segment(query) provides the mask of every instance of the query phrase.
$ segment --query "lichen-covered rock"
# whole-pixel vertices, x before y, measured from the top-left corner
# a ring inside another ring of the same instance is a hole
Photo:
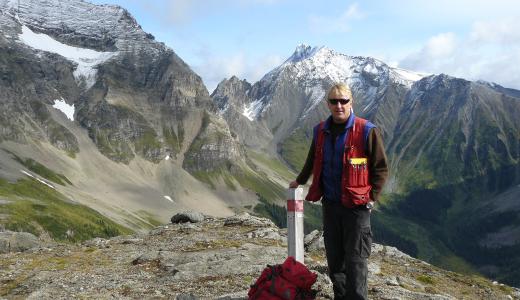
[[[37,237],[30,233],[24,232],[20,232],[4,231],[0,233],[0,253],[19,252],[25,251],[35,247],[39,247],[40,243]]]
[[[324,243],[323,234],[321,231],[315,230],[305,236],[304,241],[304,246],[307,252],[308,251],[314,251],[320,249],[324,249]]]
[[[227,226],[243,226],[264,227],[275,227],[274,223],[271,220],[254,216],[249,215],[247,212],[245,212],[238,215],[236,215],[226,218],[225,221],[224,225]]]

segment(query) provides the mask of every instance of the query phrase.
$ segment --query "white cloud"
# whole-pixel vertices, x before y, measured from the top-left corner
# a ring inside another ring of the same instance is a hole
[[[259,80],[265,74],[283,62],[281,57],[274,55],[270,55],[259,57],[252,57],[240,52],[225,56],[219,56],[211,54],[206,47],[204,50],[198,52],[200,63],[192,66],[195,72],[201,76],[210,94],[215,89],[219,82],[226,78],[234,76],[245,79],[252,84]]]
[[[506,87],[520,89],[520,72],[518,72],[518,64],[520,60],[520,34],[516,29],[520,27],[520,20],[512,19],[502,19],[497,21],[487,22],[477,21],[473,23],[472,31],[464,36],[457,36],[453,33],[443,33],[430,38],[421,49],[408,55],[398,63],[400,67],[418,71],[438,74],[443,73],[472,80],[483,80],[495,82]]]
[[[339,15],[329,16],[321,16],[311,15],[309,18],[309,24],[311,31],[319,33],[346,32],[350,31],[351,27],[350,22],[354,20],[359,20],[365,17],[364,13],[360,11],[357,3],[353,3],[355,4],[350,5],[346,10]]]
[[[510,18],[490,22],[486,22],[478,21],[473,24],[473,29],[470,35],[471,41],[477,43],[499,43],[505,46],[505,45],[516,44],[516,45],[520,44],[520,32],[517,27],[520,26],[520,22],[516,19]]]
[[[442,33],[430,38],[422,48],[418,51],[409,55],[399,63],[399,66],[410,69],[423,72],[438,72],[439,69],[443,69],[447,61],[451,62],[456,51],[457,47],[456,35],[452,33]]]

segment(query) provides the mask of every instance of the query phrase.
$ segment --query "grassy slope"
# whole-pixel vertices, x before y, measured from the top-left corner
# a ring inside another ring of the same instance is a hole
[[[114,222],[95,211],[85,206],[70,202],[61,194],[55,190],[33,179],[22,179],[12,184],[0,178],[0,197],[7,199],[6,203],[0,204],[0,214],[5,215],[0,221],[5,228],[14,231],[24,231],[39,235],[44,229],[54,240],[75,242],[90,239],[94,237],[109,237],[131,233],[132,231]]]
[[[41,176],[46,179],[58,184],[63,185],[67,184],[72,185],[72,183],[62,174],[57,173],[51,170],[38,162],[34,160],[29,158],[25,159],[19,157],[13,154],[16,160],[33,172]]]
[[[235,190],[237,184],[256,193],[258,197],[259,203],[253,208],[253,212],[258,215],[270,218],[277,225],[281,227],[286,227],[286,210],[285,206],[286,198],[287,184],[295,178],[296,174],[277,158],[270,156],[266,154],[248,150],[248,154],[250,165],[242,167],[240,171],[231,172],[223,169],[211,172],[193,172],[194,176],[214,188],[217,181],[221,178],[231,190]],[[305,217],[304,221],[305,231],[307,233],[315,229],[321,229],[321,206],[309,203],[305,203]]]
[[[281,155],[284,160],[295,170],[301,170],[305,162],[308,153],[312,138],[311,136],[307,136],[302,129],[296,129],[281,145]]]

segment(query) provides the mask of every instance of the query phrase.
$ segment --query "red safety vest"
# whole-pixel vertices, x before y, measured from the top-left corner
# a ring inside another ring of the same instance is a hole
[[[342,186],[341,202],[345,206],[351,208],[357,205],[363,205],[370,201],[370,191],[372,187],[369,182],[368,158],[365,153],[365,143],[364,130],[367,120],[355,116],[354,124],[349,130],[347,139],[345,143],[345,147],[343,159],[343,169],[341,182]],[[323,159],[323,149],[325,137],[323,128],[325,123],[323,120],[319,125],[315,139],[315,149],[313,169],[313,179],[307,195],[306,200],[314,202],[322,199],[323,193],[320,182],[321,178]]]

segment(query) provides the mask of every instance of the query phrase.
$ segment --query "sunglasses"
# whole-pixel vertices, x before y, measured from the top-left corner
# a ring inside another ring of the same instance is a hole
[[[340,105],[345,105],[349,103],[350,101],[350,99],[328,99],[328,102],[332,105],[337,105],[338,102],[342,104]]]

